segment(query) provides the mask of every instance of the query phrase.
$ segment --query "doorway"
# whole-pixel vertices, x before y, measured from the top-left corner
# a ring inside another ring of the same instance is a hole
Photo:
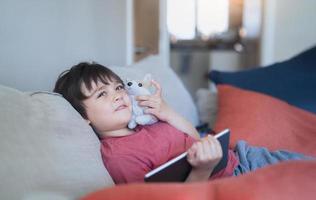
[[[134,0],[134,6],[133,10],[134,16],[133,21],[134,19],[134,62],[137,62],[141,60],[150,55],[159,53],[159,0]]]

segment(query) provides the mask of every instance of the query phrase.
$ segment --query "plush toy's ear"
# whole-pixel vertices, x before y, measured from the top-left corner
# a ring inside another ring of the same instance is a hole
[[[127,78],[123,81],[125,85],[129,82],[133,80],[129,78]]]
[[[144,86],[144,87],[149,88],[150,87],[152,83],[151,84],[152,77],[153,76],[149,73],[145,75],[142,82]]]

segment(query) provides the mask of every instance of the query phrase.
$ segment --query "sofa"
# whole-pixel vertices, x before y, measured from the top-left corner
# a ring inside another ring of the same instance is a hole
[[[140,200],[144,199],[185,199],[189,200],[224,199],[314,199],[316,194],[316,160],[300,161],[289,161],[270,166],[238,177],[228,177],[207,182],[189,183],[171,183],[149,184],[143,183],[115,186],[112,179],[103,165],[100,154],[100,144],[97,137],[93,131],[75,110],[60,95],[49,92],[23,92],[4,86],[0,86],[0,157],[1,161],[0,170],[1,185],[0,190],[0,199],[21,199],[25,200],[42,199],[67,200],[71,199],[96,200],[111,199],[115,200],[126,199]],[[312,112],[300,108],[274,96],[234,85],[224,81],[216,81],[216,92],[199,91],[197,95],[197,104],[195,105],[192,98],[177,76],[169,67],[162,64],[159,58],[154,56],[134,65],[126,67],[109,66],[123,78],[133,78],[140,79],[149,71],[162,86],[162,92],[165,99],[172,107],[195,125],[206,121],[217,131],[227,128],[231,128],[231,138],[230,147],[233,148],[236,142],[241,139],[247,140],[252,145],[264,146],[271,150],[280,149],[285,149],[303,153],[316,157],[316,115]]]

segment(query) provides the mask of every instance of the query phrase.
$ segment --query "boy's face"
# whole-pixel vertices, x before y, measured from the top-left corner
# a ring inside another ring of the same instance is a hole
[[[92,82],[92,88],[90,91],[82,84],[82,91],[85,95],[89,97],[83,101],[87,115],[88,121],[96,130],[98,132],[102,135],[107,132],[119,130],[127,127],[127,125],[131,118],[132,114],[132,108],[130,99],[125,90],[122,84],[113,80],[114,81],[109,81],[109,86],[99,81],[96,83]]]

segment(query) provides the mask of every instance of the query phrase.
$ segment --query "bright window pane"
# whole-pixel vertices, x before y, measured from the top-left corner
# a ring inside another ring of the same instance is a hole
[[[243,28],[245,29],[246,33],[245,37],[250,38],[254,38],[259,37],[260,26],[261,20],[261,9],[262,5],[261,4],[261,0],[245,0],[244,3],[243,22]]]
[[[214,34],[220,33],[225,31],[228,30],[229,10],[229,0],[197,0],[197,28],[200,33],[204,36],[210,36]]]
[[[194,4],[195,0],[167,0],[167,23],[168,29],[170,34],[178,39],[193,39],[195,36],[195,6]]]

